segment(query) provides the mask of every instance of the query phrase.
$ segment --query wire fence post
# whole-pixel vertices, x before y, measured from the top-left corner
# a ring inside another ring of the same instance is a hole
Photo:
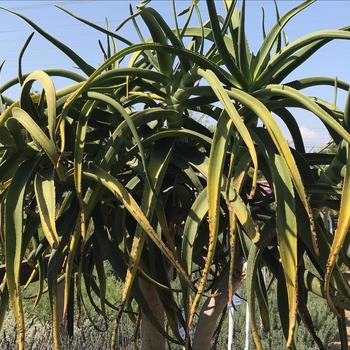
[[[229,302],[227,306],[228,310],[228,322],[229,320],[228,329],[228,343],[227,348],[228,350],[232,350],[233,349],[233,345],[234,327],[234,310],[235,312],[233,305],[230,303]]]

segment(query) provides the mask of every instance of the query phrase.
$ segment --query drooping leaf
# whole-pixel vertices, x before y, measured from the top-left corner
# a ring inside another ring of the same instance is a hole
[[[192,324],[193,318],[200,299],[205,288],[215,251],[218,233],[219,223],[220,199],[220,192],[222,184],[222,174],[226,157],[226,152],[230,139],[233,128],[233,123],[227,113],[223,113],[220,118],[214,134],[212,147],[210,153],[208,171],[208,183],[207,187],[208,201],[209,238],[208,249],[205,264],[200,281],[199,280],[198,290],[192,304],[188,322],[189,326]]]
[[[9,298],[11,302],[16,323],[16,328],[18,340],[18,349],[24,349],[25,343],[24,314],[23,310],[20,283],[20,271],[22,259],[23,243],[23,213],[24,199],[27,186],[32,176],[34,170],[37,164],[37,159],[24,162],[20,165],[19,169],[12,181],[7,194],[5,210],[5,223],[4,227],[5,231],[5,254],[6,276]]]
[[[54,179],[53,172],[47,174],[43,174],[37,173],[35,177],[34,184],[35,193],[43,232],[51,247],[57,248],[58,243],[59,239],[58,234],[56,228],[56,197]]]
[[[264,130],[255,130],[261,140],[257,140],[264,155],[267,158],[273,181],[272,184],[277,206],[276,211],[276,232],[284,275],[285,275],[286,287],[288,297],[289,323],[287,346],[290,346],[292,342],[294,329],[296,323],[297,303],[297,225],[294,190],[292,180],[289,171],[283,158],[276,151],[276,149]]]
[[[180,275],[187,283],[192,284],[191,280],[180,264],[157,234],[154,230],[136,202],[126,190],[123,185],[112,176],[101,169],[91,164],[90,168],[83,171],[83,174],[89,178],[100,183],[111,191],[125,206],[131,215],[135,218],[142,228],[149,236],[173,265]]]

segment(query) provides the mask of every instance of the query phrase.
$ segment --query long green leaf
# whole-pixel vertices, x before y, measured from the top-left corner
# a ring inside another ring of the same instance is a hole
[[[272,48],[281,32],[287,23],[296,15],[304,9],[312,4],[316,0],[307,0],[292,9],[279,19],[277,23],[273,27],[264,39],[264,40],[260,48],[258,53],[258,57],[254,72],[254,78],[256,78],[264,68],[264,63],[265,65],[269,56]]]
[[[13,107],[12,114],[13,118],[17,120],[27,131],[36,142],[40,145],[51,161],[56,169],[60,178],[63,179],[67,176],[66,175],[63,170],[61,164],[58,164],[59,157],[54,143],[50,140],[40,128],[28,114],[28,113],[17,107]]]
[[[127,45],[132,45],[132,42],[131,42],[115,32],[116,31],[111,31],[107,29],[89,21],[83,18],[78,16],[72,12],[59,5],[55,5],[55,7],[56,7],[74,18],[79,21],[103,33],[122,42]]]
[[[346,144],[346,173],[345,173],[340,207],[338,219],[338,224],[334,236],[328,259],[327,263],[327,267],[325,277],[325,293],[329,304],[332,309],[337,313],[338,313],[333,301],[330,295],[330,282],[333,270],[338,258],[340,251],[349,232],[350,224],[350,158],[350,148],[349,144]]]
[[[76,134],[74,150],[74,181],[78,199],[80,204],[81,213],[80,220],[80,234],[85,241],[86,233],[86,226],[85,205],[83,200],[82,177],[82,171],[84,152],[87,127],[88,120],[92,111],[95,106],[95,101],[87,101],[84,105],[80,112],[77,126],[76,130]],[[67,277],[70,278],[70,276]]]
[[[18,77],[20,84],[22,84],[24,80],[23,78],[22,69],[22,62],[23,56],[32,38],[35,33],[36,32],[32,32],[27,39],[25,43],[22,48],[18,58]]]
[[[334,86],[334,78],[332,77],[327,77],[314,76],[310,77],[294,80],[286,84],[286,85],[298,90],[304,89],[310,87],[327,85],[328,86]],[[337,87],[342,90],[349,91],[350,86],[347,82],[337,79]]]
[[[219,225],[220,195],[222,183],[222,177],[226,156],[226,152],[230,139],[231,134],[233,130],[233,123],[227,113],[223,113],[219,119],[214,135],[209,160],[207,185],[208,201],[209,233],[209,238],[208,249],[204,268],[202,272],[202,276],[199,282],[197,293],[192,304],[188,324],[191,325],[200,299],[205,288],[211,264],[214,256],[216,245]]]
[[[149,221],[152,221],[152,217],[157,204],[157,195],[159,194],[173,150],[172,144],[167,143],[163,144],[161,143],[155,144],[153,151],[151,154],[148,166],[150,175],[154,181],[154,186],[155,194],[148,185],[145,186],[142,198],[141,209],[145,214]],[[132,284],[135,278],[141,255],[147,235],[142,226],[138,225],[136,229],[130,254],[130,263],[125,280],[122,295],[122,303],[126,302],[130,293]]]
[[[167,45],[167,36],[166,36],[151,10],[146,8],[141,11],[141,16],[148,28],[151,34],[154,43],[158,43],[163,45]],[[172,76],[173,64],[173,59],[172,55],[167,52],[161,50],[157,52],[158,62],[159,64],[160,72],[168,76]]]
[[[53,173],[44,175],[37,172],[34,182],[34,187],[38,208],[42,228],[43,232],[51,247],[57,248],[58,243],[59,239],[58,234],[56,228],[56,197],[54,179]]]
[[[276,216],[276,230],[279,249],[283,270],[285,276],[286,286],[288,296],[289,314],[289,328],[288,333],[287,346],[290,346],[293,338],[293,333],[296,322],[297,304],[297,225],[295,205],[295,198],[293,185],[289,170],[282,156],[277,153],[273,143],[265,130],[255,130],[260,140],[258,140],[259,147],[262,151],[268,162],[273,179],[272,184],[277,203]]]
[[[252,244],[250,249],[248,258],[247,263],[247,275],[246,279],[247,285],[247,299],[249,310],[249,317],[252,331],[252,335],[255,345],[258,350],[263,350],[262,343],[260,337],[258,333],[258,329],[256,321],[255,296],[257,285],[257,270],[259,265],[259,261],[264,250],[268,245],[274,236],[275,235],[274,226],[274,222],[269,221],[265,226],[262,232],[262,238],[258,245]]]
[[[20,285],[20,271],[22,259],[23,225],[23,214],[24,200],[26,188],[32,176],[33,171],[37,164],[37,160],[29,160],[21,164],[12,181],[7,194],[5,210],[5,223],[4,227],[5,245],[5,253],[6,275],[9,297],[11,302],[16,323],[17,336],[18,342],[18,350],[24,349],[25,339],[24,318]]]
[[[40,70],[51,76],[57,76],[62,77],[78,82],[82,82],[86,79],[77,73],[68,70],[51,68],[52,69],[46,69]],[[19,77],[17,77],[8,81],[2,85],[0,87],[0,94],[4,92],[13,86],[19,83],[20,82]],[[22,74],[22,78],[25,79],[32,73],[24,73],[26,74]]]
[[[245,32],[245,14],[246,0],[243,0],[241,9],[240,14],[240,21],[238,29],[238,57],[240,69],[246,80],[248,80],[248,84],[250,85],[251,78],[250,65],[250,54]]]
[[[316,253],[318,252],[316,237],[314,217],[309,203],[301,175],[291,152],[288,144],[278,124],[264,105],[258,100],[252,96],[242,91],[233,88],[231,91],[227,91],[229,95],[239,101],[248,108],[252,110],[264,123],[279,153],[284,159],[291,175],[292,180],[297,192],[298,193],[308,215],[313,239],[313,246]]]
[[[233,123],[243,140],[246,145],[251,156],[254,167],[253,183],[251,193],[254,193],[256,185],[257,180],[258,166],[258,161],[253,141],[249,132],[241,117],[238,113],[236,109],[230,99],[226,91],[222,86],[220,82],[213,72],[200,69],[198,73],[202,76],[208,81],[217,97],[222,104],[225,110],[228,114]]]
[[[256,85],[259,86],[271,81],[271,79],[278,71],[280,75],[282,68],[290,72],[290,67],[295,68],[308,58],[313,53],[320,47],[331,40],[340,39],[350,40],[350,33],[344,30],[325,30],[310,34],[300,38],[286,46],[281,52],[272,58],[256,80]],[[302,50],[305,49],[299,60],[297,55],[294,59],[293,54],[298,54],[298,50]],[[293,59],[300,63],[297,65],[293,65]],[[293,58],[289,60],[289,62],[287,58]]]
[[[56,95],[55,88],[53,82],[49,76],[43,71],[34,71],[27,76],[22,85],[21,95],[20,100],[20,107],[29,113],[32,101],[31,100],[30,91],[34,82],[36,81],[40,82],[44,89],[47,105],[47,113],[49,134],[52,141],[54,142],[55,138],[56,118]]]
[[[287,97],[292,99],[301,104],[305,108],[313,113],[318,116],[321,120],[349,143],[350,143],[350,136],[349,132],[332,117],[312,100],[312,99],[306,96],[302,93],[290,87],[271,84],[264,89],[256,92],[256,96],[271,95],[271,94],[276,95]]]
[[[229,71],[231,73],[238,85],[238,87],[246,87],[246,82],[241,72],[238,68],[232,56],[229,52],[223,39],[222,34],[219,23],[215,5],[215,1],[208,0],[206,1],[210,18],[214,39],[216,47],[219,52]]]

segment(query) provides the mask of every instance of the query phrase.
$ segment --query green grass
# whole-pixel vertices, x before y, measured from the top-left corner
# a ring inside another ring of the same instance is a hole
[[[324,299],[322,299],[309,293],[309,310],[314,321],[314,326],[317,333],[325,345],[331,343],[337,334],[337,321]],[[271,288],[273,289],[269,296],[269,302],[271,326],[271,331],[267,332],[261,331],[263,346],[263,350],[276,350],[285,349],[285,341],[278,313],[277,298],[274,283]],[[235,335],[234,343],[236,349],[244,349],[245,339],[245,318],[246,304],[243,303],[237,307],[235,314]],[[298,350],[319,350],[311,336],[302,323],[298,326],[297,336]],[[224,349],[227,342],[227,322],[224,322],[218,341],[218,349]],[[256,348],[251,340],[251,350]],[[244,298],[244,293],[241,294]]]
[[[75,332],[73,340],[63,336],[62,341],[63,349],[68,350],[83,349],[103,349],[109,347],[115,312],[107,307],[108,326],[106,330],[102,317],[97,315],[88,302],[87,309],[82,308],[79,322],[75,324]],[[44,294],[39,304],[33,309],[33,300],[25,299],[24,304],[28,341],[27,348],[35,350],[52,348],[50,319],[48,294]],[[337,334],[337,322],[324,300],[309,293],[309,309],[312,316],[317,333],[325,344],[329,344]],[[269,350],[285,349],[285,342],[279,318],[275,289],[275,283],[271,284],[272,291],[269,295],[269,300],[271,324],[271,332],[261,332],[264,349]],[[243,349],[245,340],[245,315],[246,305],[244,301],[242,304],[236,307],[234,342],[236,349]],[[120,330],[119,349],[135,349],[134,339],[135,326],[127,315],[124,315]],[[0,349],[15,349],[15,329],[13,317],[9,316],[5,321],[4,327],[0,339]],[[297,336],[298,340],[298,350],[314,350],[318,349],[311,336],[302,324],[298,328]],[[109,272],[107,280],[107,296],[110,301],[116,304],[119,299],[122,286]],[[228,323],[226,314],[223,320],[221,330],[213,340],[212,349],[227,349],[227,331]],[[24,292],[25,298],[36,293],[36,282]],[[96,326],[105,331],[98,331],[88,319],[88,314]],[[83,299],[87,299],[86,290],[82,289]],[[244,298],[245,294],[244,288],[239,294]],[[250,350],[256,349],[252,341]],[[170,349],[182,349],[173,345]],[[79,314],[77,308],[75,315]]]

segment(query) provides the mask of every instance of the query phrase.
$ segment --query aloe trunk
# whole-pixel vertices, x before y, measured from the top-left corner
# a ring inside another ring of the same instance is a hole
[[[198,349],[209,350],[212,348],[212,342],[219,318],[227,305],[228,303],[227,293],[228,295],[227,285],[228,279],[224,278],[218,287],[217,290],[213,291],[213,296],[206,299],[204,303],[199,312],[198,321],[195,332],[192,346],[194,350],[200,350]],[[233,288],[233,293],[237,292],[244,280],[239,278],[234,281]]]
[[[140,329],[141,337],[142,349],[147,350],[161,350],[166,349],[166,340],[162,334],[155,328],[153,323],[149,319],[146,313],[141,312],[141,331]],[[159,324],[164,326],[165,320],[165,314],[162,302],[161,301],[154,286],[147,282],[140,279],[140,287],[143,294],[147,301],[155,319],[156,319]]]

